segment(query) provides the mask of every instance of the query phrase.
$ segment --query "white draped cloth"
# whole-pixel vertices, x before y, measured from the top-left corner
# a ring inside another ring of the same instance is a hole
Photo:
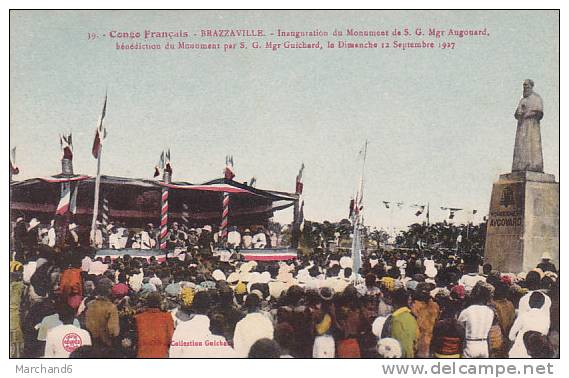
[[[248,356],[250,348],[256,341],[264,338],[273,339],[274,335],[274,328],[270,319],[261,313],[250,313],[237,323],[234,334],[234,348],[238,357],[245,358]]]

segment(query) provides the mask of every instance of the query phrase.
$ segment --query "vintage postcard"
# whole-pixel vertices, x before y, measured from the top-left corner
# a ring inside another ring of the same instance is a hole
[[[325,358],[406,359],[406,365],[382,363],[382,374],[406,374],[417,357],[430,359],[424,374],[482,374],[470,359],[560,359],[560,125],[559,10],[333,10],[10,10],[10,135],[9,352],[18,373],[58,373],[76,359],[277,358],[312,359]],[[551,364],[544,360],[516,365],[490,365],[493,374],[551,374]],[[66,362],[42,360],[43,369],[17,359],[70,359]]]

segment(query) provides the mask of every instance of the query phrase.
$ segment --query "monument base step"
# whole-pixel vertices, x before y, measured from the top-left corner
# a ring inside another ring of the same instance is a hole
[[[555,182],[555,175],[541,172],[523,171],[517,171],[512,173],[502,174],[498,177],[500,182],[507,181],[517,182],[521,181],[526,182],[524,181],[543,182]]]

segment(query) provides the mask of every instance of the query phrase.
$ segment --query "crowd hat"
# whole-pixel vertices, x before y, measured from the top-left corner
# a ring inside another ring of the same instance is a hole
[[[273,281],[268,283],[269,291],[270,295],[275,299],[279,299],[284,291],[286,291],[286,285],[284,282],[278,281]]]
[[[217,269],[214,272],[213,270],[212,277],[217,281],[224,281],[226,280],[226,276],[225,275],[221,270]]]
[[[343,256],[342,258],[341,256],[339,263],[341,267],[341,268],[345,269],[346,268],[351,268],[353,264],[352,258],[347,256]]]
[[[234,291],[236,295],[242,295],[247,293],[247,287],[244,282],[240,282],[235,286]]]
[[[549,251],[545,251],[542,256],[541,259],[544,260],[551,260],[552,258],[551,253]]]
[[[235,272],[231,272],[227,278],[227,282],[231,284],[236,283],[238,282],[240,277],[239,273]]]
[[[402,358],[402,351],[401,346],[398,340],[393,338],[384,338],[378,341],[377,350],[379,355],[384,358]]]
[[[451,290],[451,296],[460,299],[464,299],[465,297],[465,287],[462,285],[455,285]]]
[[[320,298],[326,301],[330,301],[334,296],[335,292],[334,289],[333,289],[329,287],[321,287],[318,293]]]
[[[36,218],[32,218],[29,223],[28,230],[29,231],[33,229],[39,225],[40,223]]]

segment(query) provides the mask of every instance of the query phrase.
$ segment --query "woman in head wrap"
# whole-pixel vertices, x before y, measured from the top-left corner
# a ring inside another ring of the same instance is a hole
[[[167,312],[161,310],[162,296],[157,292],[151,292],[146,298],[146,310],[135,316],[137,331],[138,345],[137,358],[162,358],[167,357],[174,330],[174,325],[172,316]]]
[[[431,289],[430,284],[421,281],[413,294],[413,301],[411,307],[412,314],[416,317],[419,330],[419,336],[416,356],[420,358],[430,358],[430,346],[434,327],[439,315],[439,305],[431,299],[430,293]]]
[[[360,344],[358,340],[363,334],[371,330],[371,326],[360,307],[360,303],[357,296],[357,291],[354,286],[350,285],[344,291],[340,299],[340,305],[333,315],[334,324],[338,331],[338,340],[336,352],[337,357],[342,358],[361,358],[361,353]]]
[[[433,357],[438,358],[460,358],[464,347],[465,339],[465,330],[463,326],[457,322],[456,316],[459,308],[455,302],[448,296],[441,295],[438,299],[438,303],[441,311],[440,316],[433,329],[433,333],[430,348]]]
[[[514,305],[512,303],[508,298],[509,292],[509,287],[501,281],[495,283],[495,290],[493,298],[490,304],[493,307],[497,317],[498,324],[500,327],[502,338],[502,342],[499,348],[494,351],[493,357],[500,358],[507,358],[507,342],[508,344],[507,336],[514,321],[516,316]]]
[[[331,307],[333,306],[332,301],[334,294],[334,290],[327,287],[322,287],[318,293],[320,300],[320,302],[312,313],[314,325],[315,337],[312,354],[312,358],[334,358],[335,354],[335,342],[332,333],[333,320],[332,317],[333,311]]]

